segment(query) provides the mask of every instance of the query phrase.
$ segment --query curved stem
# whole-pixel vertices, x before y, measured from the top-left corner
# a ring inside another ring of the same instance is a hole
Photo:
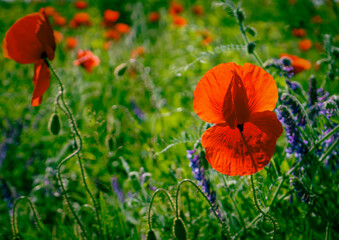
[[[18,234],[19,232],[17,224],[17,214],[16,209],[19,202],[24,200],[28,202],[30,208],[33,213],[34,218],[37,224],[38,231],[40,232],[42,228],[38,214],[36,209],[33,203],[29,198],[25,196],[20,196],[15,202],[13,208],[12,226],[12,231],[14,236]]]
[[[59,181],[62,188],[63,192],[66,193],[65,188],[63,185],[61,174],[61,166],[63,165],[70,159],[76,155],[79,163],[82,178],[85,188],[91,199],[94,205],[96,216],[99,226],[99,231],[101,236],[103,237],[102,226],[100,217],[99,212],[99,207],[95,199],[88,186],[86,179],[84,167],[81,159],[79,154],[82,148],[82,138],[77,128],[76,123],[74,117],[64,99],[64,87],[62,82],[60,78],[51,65],[47,58],[45,59],[46,63],[53,73],[57,79],[60,87],[60,91],[58,95],[58,100],[61,99],[61,101],[63,106],[62,110],[66,113],[68,118],[70,122],[70,126],[74,134],[74,140],[75,144],[78,148],[71,154],[62,160],[58,165],[58,169]],[[75,213],[71,206],[69,197],[65,194],[66,200],[76,220],[81,228],[82,232],[86,235],[85,230],[79,219]],[[61,104],[57,101],[58,105]],[[78,145],[77,143],[76,139],[78,141]]]
[[[225,232],[228,238],[229,238],[229,233],[228,233],[226,224],[223,221],[218,215],[214,207],[207,197],[196,183],[189,179],[185,179],[181,181],[180,181],[177,188],[176,195],[176,217],[179,218],[179,204],[178,202],[180,189],[182,184],[188,182],[186,183],[191,183],[203,196],[208,203],[214,214],[217,218],[219,222],[223,227],[223,229]]]
[[[275,233],[276,229],[276,224],[274,220],[270,215],[265,213],[260,207],[258,202],[255,190],[254,182],[253,177],[253,173],[251,176],[251,183],[254,199],[254,200],[256,207],[261,214],[265,217],[269,218],[271,221],[273,225],[273,234]]]
[[[165,194],[169,201],[172,209],[174,213],[175,211],[175,210],[173,202],[171,197],[167,191],[163,189],[159,188],[161,189],[157,189],[154,193],[151,199],[151,200],[148,213],[148,219],[149,229],[152,230],[151,217],[151,210],[153,203],[154,199],[157,194],[162,192],[165,193]]]

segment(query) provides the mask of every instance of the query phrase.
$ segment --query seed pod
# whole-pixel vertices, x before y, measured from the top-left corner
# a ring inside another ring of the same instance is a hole
[[[149,240],[156,240],[156,238],[155,234],[153,230],[149,230],[147,233],[147,235],[146,239]]]
[[[126,71],[127,69],[127,64],[125,63],[123,63],[119,65],[115,68],[114,73],[115,76],[118,77],[122,76]]]
[[[181,240],[187,240],[187,233],[186,228],[181,218],[178,218],[174,219],[173,231],[176,238],[176,239]]]
[[[50,118],[48,126],[49,131],[54,135],[58,135],[59,131],[60,133],[61,127],[61,123],[59,115],[55,113],[53,113]]]
[[[256,45],[254,42],[249,42],[247,48],[249,54],[252,54],[254,52]]]
[[[251,27],[247,27],[249,28],[246,28],[246,30],[251,36],[255,37],[257,33],[255,28]]]

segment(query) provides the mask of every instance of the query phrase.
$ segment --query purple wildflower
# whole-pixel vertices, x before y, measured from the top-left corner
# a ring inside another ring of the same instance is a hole
[[[118,199],[120,202],[124,202],[125,200],[124,194],[121,188],[120,187],[119,183],[116,177],[112,177],[111,179],[111,183],[112,185],[113,191],[116,195]]]
[[[196,149],[192,149],[194,150],[187,150],[187,158],[190,160],[189,165],[191,167],[194,178],[198,181],[198,185],[201,186],[202,190],[212,204],[218,216],[222,219],[222,216],[217,204],[216,203],[216,195],[215,191],[211,190],[210,187],[210,183],[206,178],[204,172],[205,174],[205,170],[202,166],[201,168],[200,157],[201,157],[199,153],[198,154]]]
[[[282,105],[280,105],[276,110],[277,116],[280,121],[283,125],[285,130],[289,146],[286,150],[286,151],[289,155],[293,155],[296,157],[297,161],[301,161],[308,151],[307,145],[306,144],[303,140],[299,130],[298,129],[292,114],[286,106]]]
[[[272,67],[278,70],[278,72],[279,76],[283,76],[288,79],[292,78],[292,77],[294,74],[293,70],[294,70],[292,65],[291,64],[291,60],[288,58],[284,57],[280,59],[278,59],[276,58],[266,65],[267,68]]]
[[[304,127],[306,124],[306,116],[302,109],[302,107],[301,105],[295,97],[289,94],[285,93],[281,96],[281,100],[284,104],[288,106],[292,113],[294,117],[295,121],[298,127],[299,126]]]
[[[144,121],[145,120],[145,116],[143,112],[136,103],[136,102],[132,100],[130,103],[133,113],[135,114],[140,121]]]

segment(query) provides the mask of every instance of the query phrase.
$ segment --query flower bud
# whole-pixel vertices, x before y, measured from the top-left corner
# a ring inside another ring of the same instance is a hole
[[[187,233],[186,228],[181,218],[177,218],[173,220],[175,221],[174,222],[173,231],[176,238],[176,239],[181,240],[186,240],[187,238]]]
[[[247,48],[249,54],[252,54],[254,52],[256,45],[254,42],[249,42]]]
[[[58,135],[59,131],[60,133],[61,126],[61,122],[58,114],[54,113],[53,113],[50,118],[48,125],[48,128],[51,134],[52,133],[54,135]]]
[[[115,68],[114,73],[115,76],[118,77],[122,76],[126,71],[127,69],[127,64],[125,63],[123,63],[119,65]]]
[[[155,234],[153,230],[149,230],[147,233],[147,235],[146,239],[149,240],[156,240],[156,238]]]
[[[252,27],[248,27],[247,29],[246,27],[246,31],[252,36],[255,37],[257,33],[256,29]]]

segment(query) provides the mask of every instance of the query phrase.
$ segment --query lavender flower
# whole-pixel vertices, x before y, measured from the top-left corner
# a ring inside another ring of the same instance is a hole
[[[283,76],[288,79],[290,79],[294,74],[293,69],[294,71],[294,69],[289,58],[285,57],[278,59],[276,58],[266,65],[267,68],[272,67],[278,70],[278,72],[279,76]]]
[[[136,103],[136,102],[132,100],[130,103],[133,113],[135,114],[140,121],[144,121],[145,120],[145,116],[141,109],[139,107]]]
[[[294,119],[297,125],[298,126],[302,126],[303,128],[306,124],[306,116],[302,109],[302,107],[301,105],[295,97],[289,94],[285,93],[281,96],[281,101],[288,106],[294,116],[295,116]]]
[[[198,185],[201,186],[202,190],[212,204],[218,216],[222,219],[221,213],[216,202],[216,193],[212,190],[210,188],[210,184],[208,180],[206,178],[204,172],[205,174],[205,170],[202,166],[201,168],[200,157],[201,157],[199,153],[198,154],[196,149],[192,149],[194,150],[187,150],[187,157],[190,161],[189,166],[191,167],[194,178],[198,181]]]
[[[302,88],[300,83],[298,82],[287,80],[286,79],[286,83],[294,92]]]
[[[303,140],[301,135],[298,129],[292,114],[286,106],[282,105],[276,109],[277,116],[283,125],[286,133],[289,146],[286,150],[286,151],[289,155],[293,155],[296,157],[297,161],[301,161],[308,151],[307,145],[306,144]]]
[[[112,177],[111,179],[111,183],[112,185],[113,191],[116,195],[118,199],[120,202],[124,202],[125,200],[124,194],[120,187],[119,183],[116,177]]]

